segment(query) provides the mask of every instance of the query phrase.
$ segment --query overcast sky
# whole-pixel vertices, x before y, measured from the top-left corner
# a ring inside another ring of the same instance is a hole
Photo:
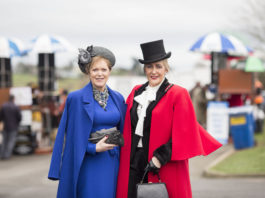
[[[8,37],[16,37],[26,42],[35,37],[42,34],[59,35],[65,37],[70,43],[76,47],[85,47],[92,44],[106,47],[112,50],[116,56],[118,66],[125,67],[130,67],[132,63],[132,57],[141,58],[142,56],[139,44],[153,40],[164,39],[166,51],[172,51],[172,56],[169,63],[175,69],[191,69],[199,55],[189,52],[189,48],[198,38],[207,33],[213,31],[225,31],[230,17],[232,17],[240,3],[244,2],[244,0],[139,0],[32,0],[0,0],[0,35]],[[73,55],[66,53],[56,54],[56,64],[60,66],[73,59]],[[32,58],[22,58],[32,61]]]

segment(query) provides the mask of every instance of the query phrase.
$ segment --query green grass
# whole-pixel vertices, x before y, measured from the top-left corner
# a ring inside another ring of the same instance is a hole
[[[213,171],[228,174],[247,174],[245,175],[252,174],[265,174],[265,132],[263,129],[263,133],[257,134],[255,136],[256,143],[257,143],[255,147],[249,149],[239,150],[234,153],[230,156],[212,168]]]
[[[263,133],[260,133],[255,135],[255,139],[257,143],[257,146],[261,147],[265,147],[265,124],[264,127]]]
[[[13,77],[13,86],[16,87],[27,86],[29,82],[30,84],[31,82],[35,84],[37,84],[37,76],[35,76],[31,74],[15,74],[11,77]]]
[[[79,89],[85,86],[88,82],[89,81],[88,78],[66,78],[64,79],[59,79],[58,82],[58,88],[61,89],[68,89],[66,90],[71,91]]]
[[[76,90],[81,88],[87,84],[89,80],[88,79],[86,76],[83,76],[79,78],[68,78],[58,79],[57,81],[58,89],[57,91],[61,89],[66,89],[69,91],[71,91]],[[38,84],[38,81],[37,76],[35,76],[31,74],[14,74],[13,77],[13,86],[16,87],[26,86],[30,83],[32,83],[36,85]]]

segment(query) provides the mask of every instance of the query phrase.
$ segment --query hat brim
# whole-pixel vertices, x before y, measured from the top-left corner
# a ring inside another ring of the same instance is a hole
[[[145,60],[139,59],[138,60],[140,63],[145,64],[151,63],[163,60],[169,58],[170,58],[171,54],[171,52],[169,52],[163,56],[156,59],[149,60]]]

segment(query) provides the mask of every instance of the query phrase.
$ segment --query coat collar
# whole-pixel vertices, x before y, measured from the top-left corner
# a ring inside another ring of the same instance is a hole
[[[92,83],[90,82],[84,87],[82,91],[83,93],[82,102],[83,100],[83,105],[87,114],[92,122],[93,122],[94,112],[95,111],[90,109],[94,109],[94,103],[93,90]],[[119,101],[117,95],[112,89],[107,86],[107,87],[109,94],[112,98],[116,106],[121,114],[122,116],[122,111],[120,105],[121,101]],[[122,118],[123,120],[123,117]]]
[[[156,100],[160,99],[167,91],[170,84],[169,83],[166,77],[163,82],[160,86],[160,87],[157,92],[156,96]],[[148,85],[148,82],[146,82],[146,83],[139,87],[135,92],[134,97],[139,95],[145,90]]]

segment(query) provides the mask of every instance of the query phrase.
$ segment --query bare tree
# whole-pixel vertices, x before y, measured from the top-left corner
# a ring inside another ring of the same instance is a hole
[[[237,11],[235,11],[234,16],[234,18],[230,21],[232,21],[231,25],[232,25],[231,29],[233,29],[242,34],[244,34],[248,36],[251,42],[249,43],[251,47],[253,47],[257,56],[262,59],[265,60],[265,1],[263,0],[242,0],[241,3],[238,7]],[[262,73],[258,73],[258,78],[265,86],[265,74],[263,71]]]
[[[237,31],[244,33],[249,37],[251,41],[251,45],[256,49],[258,50],[265,51],[265,1],[263,0],[242,0],[240,5],[239,5],[237,10],[234,14],[234,19],[232,19],[232,29],[234,29]]]

